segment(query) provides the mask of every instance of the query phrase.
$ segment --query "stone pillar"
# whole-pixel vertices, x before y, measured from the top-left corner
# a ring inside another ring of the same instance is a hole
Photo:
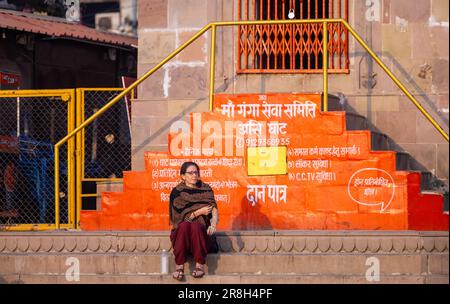
[[[209,68],[208,62],[209,46],[209,34],[205,34],[143,82],[139,87],[138,96],[139,100],[134,104],[133,113],[132,169],[139,170],[144,167],[143,156],[145,151],[167,151],[167,140],[171,125],[178,120],[189,121],[189,112],[208,111],[208,90]],[[178,47],[180,46],[207,24],[207,7],[203,0],[187,0],[182,2],[174,0],[142,0],[138,2],[139,22],[139,36],[138,77],[142,76]]]

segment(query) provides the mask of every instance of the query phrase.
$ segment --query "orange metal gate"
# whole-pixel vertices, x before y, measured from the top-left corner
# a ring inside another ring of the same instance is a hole
[[[322,73],[323,42],[322,38],[323,32],[322,24],[315,23],[313,24],[288,24],[266,25],[240,25],[238,29],[238,64],[237,69],[238,73]],[[290,14],[294,14],[292,19],[326,19],[337,18],[348,19],[348,0],[239,0],[238,13],[238,18],[243,21],[266,20],[288,20]],[[328,23],[328,73],[349,73],[348,45],[348,32],[342,23]]]

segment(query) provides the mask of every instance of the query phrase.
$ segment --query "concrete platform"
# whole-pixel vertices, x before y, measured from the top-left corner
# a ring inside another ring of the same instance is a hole
[[[191,277],[189,273],[193,268],[193,260],[186,265],[186,279],[183,283],[193,284],[198,283],[222,284],[227,283],[269,283],[273,284],[298,283],[326,283],[330,284],[353,283],[408,283],[419,284],[436,283],[449,284],[448,232],[381,231],[236,231],[234,232],[219,232],[217,236],[220,252],[208,255],[206,276],[199,280]],[[76,231],[64,232],[0,232],[0,282],[8,283],[177,283],[168,275],[160,275],[161,253],[163,249],[170,251],[171,247],[167,232],[82,232]],[[66,273],[72,265],[69,258],[76,258],[79,265],[80,281],[66,281]],[[379,264],[379,281],[367,281],[366,274],[373,262],[373,257]],[[173,271],[174,261],[171,254],[169,271]]]

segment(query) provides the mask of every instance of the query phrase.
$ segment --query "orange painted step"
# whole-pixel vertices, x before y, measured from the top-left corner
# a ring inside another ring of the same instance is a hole
[[[448,215],[442,213],[442,196],[420,193],[420,175],[413,172],[396,171],[396,155],[394,151],[370,151],[371,131],[345,131],[345,113],[321,113],[320,108],[321,94],[294,94],[241,94],[237,95],[219,94],[214,98],[214,113],[192,113],[189,133],[169,133],[169,152],[145,152],[145,172],[124,172],[124,193],[104,193],[102,197],[102,210],[97,212],[82,212],[81,225],[84,230],[169,230],[168,213],[169,196],[172,189],[180,181],[179,168],[184,161],[196,161],[201,169],[201,178],[213,188],[219,208],[220,218],[218,230],[297,229],[315,229],[422,230],[448,230]],[[277,145],[287,146],[286,165],[288,169],[287,174],[260,176],[249,176],[247,170],[247,148],[252,145],[267,146],[259,141],[253,141],[255,134],[248,134],[262,127],[266,133],[257,133],[256,139],[269,135],[278,140]],[[230,132],[224,132],[229,125],[236,128]],[[239,137],[244,140],[239,148]]]

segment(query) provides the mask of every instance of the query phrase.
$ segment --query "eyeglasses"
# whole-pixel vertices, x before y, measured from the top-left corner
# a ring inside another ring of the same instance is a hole
[[[187,171],[186,174],[193,175],[197,175],[198,177],[199,173],[198,171]]]

